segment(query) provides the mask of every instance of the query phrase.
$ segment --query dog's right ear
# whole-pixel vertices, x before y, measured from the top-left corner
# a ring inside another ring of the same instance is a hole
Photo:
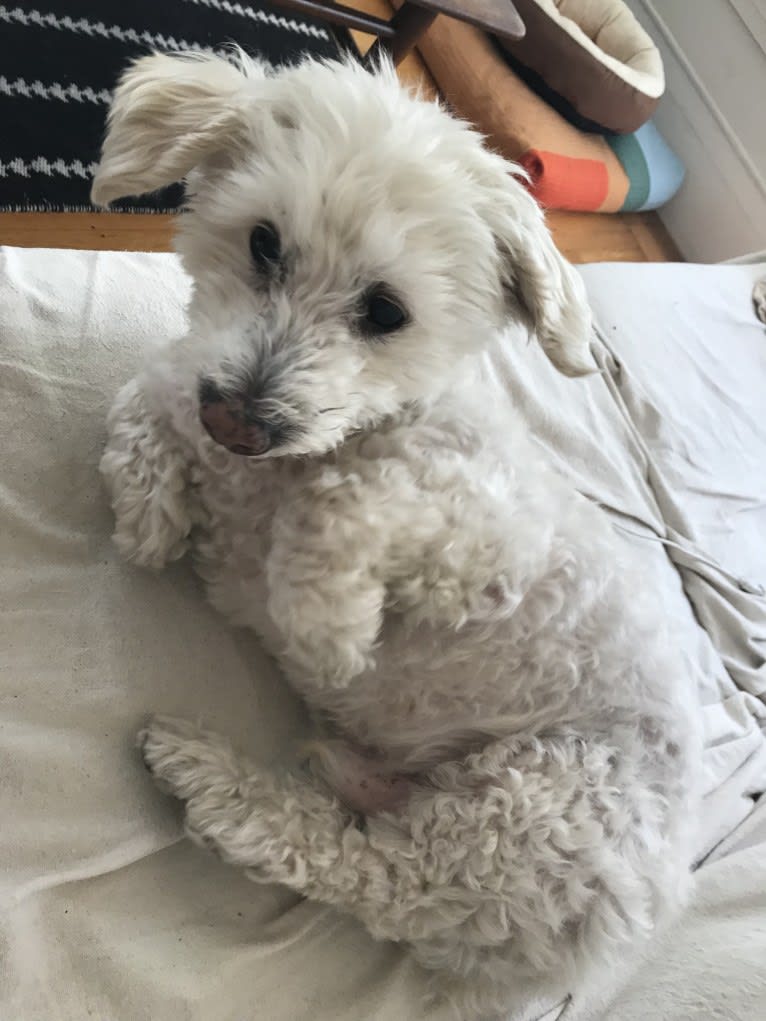
[[[248,71],[220,57],[196,54],[170,55],[157,54],[138,59],[123,75],[117,87],[109,114],[100,164],[93,180],[91,199],[96,205],[106,205],[118,198],[146,193],[180,180],[204,159],[217,152],[236,147],[244,138],[247,129],[246,106],[252,103],[252,91],[247,89]]]

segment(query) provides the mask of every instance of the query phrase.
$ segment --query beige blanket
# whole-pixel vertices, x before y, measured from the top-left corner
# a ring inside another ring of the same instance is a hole
[[[132,746],[144,715],[155,710],[197,715],[263,756],[285,756],[304,727],[301,710],[251,635],[228,629],[206,605],[187,565],[155,576],[120,564],[109,543],[110,519],[97,474],[105,411],[116,389],[131,375],[143,344],[182,330],[188,285],[173,256],[0,250],[0,573],[0,1020],[5,1021],[252,1021],[423,1021],[445,1017],[420,1006],[423,977],[400,948],[373,942],[356,924],[280,889],[258,887],[182,839],[178,807],[154,789]],[[604,341],[595,346],[605,374],[578,383],[558,377],[532,345],[506,352],[495,361],[499,399],[513,399],[540,440],[580,489],[609,508],[625,542],[640,543],[700,687],[708,739],[703,763],[707,796],[698,856],[705,856],[739,825],[743,847],[701,868],[698,898],[671,935],[651,945],[646,965],[633,960],[614,986],[565,1007],[564,1018],[753,1018],[766,1015],[766,833],[752,822],[752,794],[766,787],[764,724],[764,602],[742,590],[766,581],[766,444],[762,397],[766,376],[766,336],[751,312],[750,289],[759,267],[601,267],[584,269]],[[554,1005],[517,1003],[510,1016],[530,1020]],[[699,559],[717,557],[727,574]],[[665,550],[657,535],[678,544]]]

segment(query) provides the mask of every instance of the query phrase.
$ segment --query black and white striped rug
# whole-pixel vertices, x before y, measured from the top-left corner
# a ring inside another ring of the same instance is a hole
[[[0,3],[0,210],[78,211],[91,209],[88,198],[91,179],[99,153],[110,95],[118,76],[132,58],[151,51],[181,49],[214,50],[233,42],[274,64],[290,63],[306,52],[319,56],[337,56],[340,44],[326,26],[256,0],[129,0],[119,3],[97,0],[22,0],[18,3]],[[182,188],[176,185],[150,196],[115,204],[117,209],[154,212],[173,210],[182,202]]]

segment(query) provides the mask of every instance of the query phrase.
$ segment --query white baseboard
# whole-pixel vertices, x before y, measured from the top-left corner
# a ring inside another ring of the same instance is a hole
[[[628,0],[628,4],[652,37],[660,50],[665,66],[667,89],[653,120],[687,167],[687,177],[678,195],[660,211],[660,216],[685,258],[691,261],[716,262],[762,248],[766,237],[766,168],[757,165],[686,55],[683,47],[663,18],[661,0]],[[750,96],[750,102],[766,105],[766,94]],[[721,40],[721,49],[729,50],[731,40]],[[689,18],[695,17],[694,5],[689,4]],[[764,76],[766,80],[766,59],[764,55]]]

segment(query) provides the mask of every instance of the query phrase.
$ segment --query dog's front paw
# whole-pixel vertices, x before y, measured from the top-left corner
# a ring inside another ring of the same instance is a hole
[[[236,766],[233,754],[224,740],[187,720],[166,716],[151,717],[146,727],[139,732],[137,743],[146,766],[161,790],[185,800],[208,789],[212,783],[236,782]]]
[[[138,381],[134,379],[119,392],[108,418],[108,442],[100,463],[100,470],[106,484],[115,516],[114,542],[124,558],[142,566],[158,569],[185,554],[193,522],[187,491],[189,465],[177,439],[167,424],[154,418],[148,409],[145,396]]]

